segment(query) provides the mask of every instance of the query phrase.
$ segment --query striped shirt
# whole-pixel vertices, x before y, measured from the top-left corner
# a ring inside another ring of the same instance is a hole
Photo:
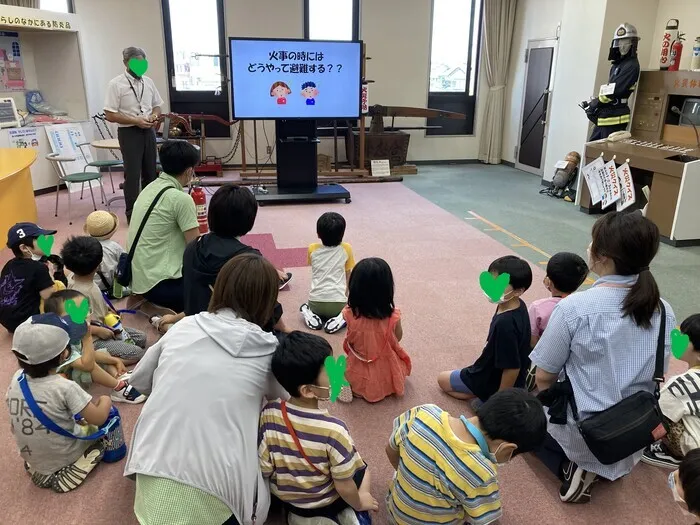
[[[405,525],[442,524],[461,524],[485,525],[498,519],[502,513],[496,467],[481,451],[479,445],[465,443],[456,437],[449,424],[449,413],[434,405],[422,405],[409,410],[394,421],[394,428],[389,445],[399,452],[400,459],[398,468],[386,499],[391,523]]]
[[[653,380],[656,351],[661,319],[659,311],[652,316],[650,329],[638,327],[631,316],[623,316],[621,308],[629,289],[637,280],[637,276],[610,275],[598,279],[590,289],[573,294],[561,300],[553,311],[546,329],[530,356],[533,364],[549,373],[558,374],[565,368],[571,383],[580,418],[584,420],[596,413],[606,410],[632,394],[641,391],[653,392],[655,387]],[[593,472],[609,480],[615,480],[629,473],[642,456],[642,450],[612,465],[602,465],[590,451],[578,429],[569,407],[567,425],[548,424],[548,431],[563,449],[569,459],[585,470]],[[666,312],[665,356],[667,368],[670,351],[670,331],[677,325],[672,307],[664,301]]]
[[[326,410],[304,408],[287,403],[287,414],[306,455],[320,472],[312,468],[296,447],[282,416],[280,399],[267,404],[262,411],[260,422],[258,455],[263,476],[270,478],[272,493],[285,502],[300,508],[313,509],[328,506],[339,498],[333,480],[344,480],[352,478],[358,470],[365,468],[365,464],[356,449],[344,421],[329,415]]]

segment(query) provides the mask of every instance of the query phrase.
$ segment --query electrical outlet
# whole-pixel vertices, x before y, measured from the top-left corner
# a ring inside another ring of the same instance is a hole
[[[272,148],[269,144],[266,148],[266,151],[267,155],[271,155],[272,153]]]

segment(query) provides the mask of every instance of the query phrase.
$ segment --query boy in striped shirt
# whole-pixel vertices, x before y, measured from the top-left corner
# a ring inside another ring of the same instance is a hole
[[[532,450],[541,444],[546,434],[547,423],[541,403],[522,389],[512,388],[495,393],[478,409],[476,418],[454,417],[435,405],[424,405],[413,408],[397,418],[386,451],[389,460],[397,471],[386,499],[390,523],[401,525],[446,524],[453,525],[486,525],[498,519],[502,513],[496,465],[508,462],[516,454]]]
[[[326,401],[330,398],[329,378],[324,367],[325,358],[332,355],[332,348],[326,340],[316,335],[294,331],[282,339],[273,357],[271,365],[274,376],[292,397],[286,402],[278,400],[267,403],[261,414],[259,436],[259,459],[263,476],[270,478],[271,492],[284,503],[290,525],[333,525],[338,522],[342,525],[361,524],[362,511],[377,510],[379,505],[369,491],[370,476],[366,465],[355,448],[354,443],[344,422],[330,415],[327,410],[319,408],[319,400]]]

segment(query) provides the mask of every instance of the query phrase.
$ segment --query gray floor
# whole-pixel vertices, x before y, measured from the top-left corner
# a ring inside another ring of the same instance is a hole
[[[505,166],[486,166],[479,164],[420,166],[418,175],[404,176],[404,184],[444,209],[461,218],[471,217],[470,211],[497,225],[550,255],[560,251],[572,251],[586,258],[586,248],[590,240],[591,227],[596,218],[580,212],[573,204],[539,194],[540,178]],[[696,298],[700,297],[700,247],[675,248],[662,244],[658,254],[651,266],[664,298],[673,306],[679,323],[689,315],[700,311]],[[496,239],[535,265],[545,261],[546,257],[528,246],[514,246],[518,241],[478,219],[470,219],[469,223]]]

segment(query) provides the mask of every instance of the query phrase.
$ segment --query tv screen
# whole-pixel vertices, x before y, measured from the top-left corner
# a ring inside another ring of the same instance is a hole
[[[687,98],[684,102],[681,111],[682,115],[686,118],[681,118],[678,125],[685,126],[691,126],[690,121],[697,126],[700,126],[700,98]]]
[[[351,119],[360,117],[361,69],[361,42],[352,42],[229,38],[233,114],[235,119]]]

